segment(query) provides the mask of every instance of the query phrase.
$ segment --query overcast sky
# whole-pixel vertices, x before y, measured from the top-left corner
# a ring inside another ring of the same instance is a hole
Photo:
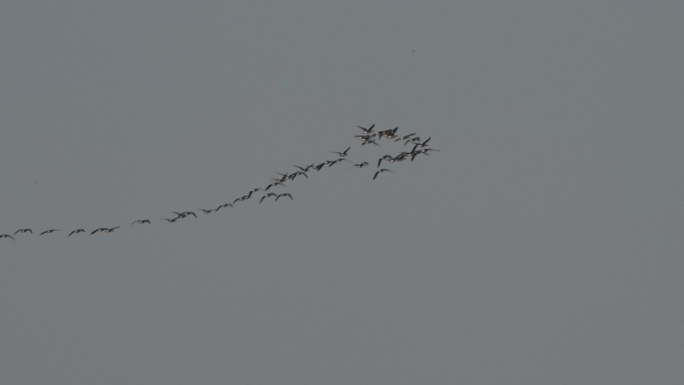
[[[364,384],[408,385],[423,384],[684,384],[684,178],[683,2],[571,1],[4,1],[0,4],[0,235],[29,227],[35,233],[0,239],[0,384],[236,384],[241,385]],[[348,160],[273,189],[294,197],[257,203],[262,194],[215,213],[166,224],[173,212],[217,207],[302,166],[331,159],[350,145]],[[440,152],[382,166],[391,169],[372,180],[378,157],[411,149],[390,140],[364,147],[354,136],[373,123],[377,130],[398,128],[398,135],[415,133]],[[116,226],[115,232],[88,234],[96,228]],[[350,164],[364,161],[371,166],[357,170]],[[62,230],[41,236],[36,233],[52,228]],[[67,237],[77,227],[88,232]],[[130,225],[146,217],[153,223]]]

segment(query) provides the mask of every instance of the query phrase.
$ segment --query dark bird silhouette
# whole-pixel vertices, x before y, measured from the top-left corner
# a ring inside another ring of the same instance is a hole
[[[146,224],[151,224],[151,221],[148,219],[140,219],[135,221],[134,221],[130,224],[143,224],[148,223]]]
[[[367,166],[368,166],[368,162],[366,161],[365,161],[361,163],[353,164],[353,167],[357,168],[361,168]]]
[[[0,238],[9,238],[13,240],[15,240],[15,239],[12,235],[6,234],[0,234]]]
[[[50,230],[46,230],[40,233],[39,235],[49,234],[57,231],[61,231],[58,229],[48,229]]]
[[[221,209],[222,208],[233,207],[233,204],[231,203],[225,203],[221,205],[216,208],[215,211],[217,211]]]
[[[193,216],[197,219],[197,215],[192,211],[186,211],[184,212],[172,212],[177,215],[176,219],[180,218],[184,218],[188,216]]]
[[[119,228],[121,226],[115,226],[117,227],[109,228],[103,227],[93,230],[90,234],[92,235],[98,232],[105,232],[110,233]]]
[[[263,196],[262,196],[259,202],[259,205],[265,199],[269,197],[276,197],[279,195],[277,194],[272,192],[267,194]]]
[[[365,132],[369,134],[370,133],[372,132],[374,127],[375,127],[375,124],[374,124],[369,127],[370,128],[365,128],[361,126],[356,126],[361,129]]]
[[[394,172],[388,169],[383,169],[385,168],[381,169],[375,172],[373,179],[374,181],[380,173],[385,172]]]
[[[177,217],[173,218],[162,218],[165,220],[170,223],[174,223],[181,217]]]
[[[14,236],[15,235],[19,233],[24,233],[28,232],[32,234],[33,234],[32,230],[29,228],[25,228],[23,229],[19,229],[14,232]]]
[[[74,234],[80,233],[84,233],[85,231],[85,229],[84,229],[80,228],[82,229],[77,229],[72,231],[68,234],[68,238],[69,237]]]
[[[281,193],[283,194],[278,194],[275,199],[276,202],[280,197],[286,196],[289,197],[292,201],[293,199],[293,198],[291,194],[289,193]]]
[[[348,152],[351,147],[348,147],[347,149],[341,152],[336,151],[332,151],[332,153],[334,153],[338,155],[340,157],[346,157],[348,154]]]

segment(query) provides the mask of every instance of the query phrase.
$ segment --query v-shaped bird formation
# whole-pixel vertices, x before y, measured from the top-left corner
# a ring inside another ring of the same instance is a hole
[[[255,194],[260,195],[258,205],[268,200],[276,202],[281,198],[294,199],[291,193],[279,193],[268,190],[286,187],[285,183],[293,182],[299,175],[309,180],[309,175],[312,171],[319,172],[330,167],[347,162],[351,163],[351,168],[362,169],[372,164],[376,165],[376,169],[372,172],[372,180],[381,179],[384,173],[393,173],[394,171],[388,168],[381,168],[381,165],[407,161],[414,161],[420,155],[428,155],[432,152],[440,151],[427,146],[432,138],[423,139],[414,132],[406,135],[397,135],[399,127],[383,130],[376,130],[374,124],[368,127],[357,126],[363,132],[353,136],[361,142],[361,146],[372,145],[380,147],[382,142],[391,142],[400,144],[405,150],[396,154],[385,154],[372,163],[366,160],[356,163],[348,159],[351,145],[342,151],[330,151],[338,157],[320,162],[301,166],[295,165],[296,170],[288,173],[277,173],[278,177],[272,178],[266,186],[252,188],[245,194],[209,209],[201,208],[188,211],[170,211],[174,215],[169,218],[159,218],[169,223],[174,223],[191,217],[195,219],[199,219],[198,212],[206,215],[230,208],[237,204],[250,200]],[[55,227],[34,232],[31,228],[20,228],[11,233],[0,234],[0,239],[16,240],[26,236],[47,236],[63,231]],[[120,228],[121,224],[111,227],[97,227],[91,230],[80,228],[65,231],[68,237],[84,235],[109,234]],[[151,225],[155,221],[146,218],[132,220],[129,226]]]

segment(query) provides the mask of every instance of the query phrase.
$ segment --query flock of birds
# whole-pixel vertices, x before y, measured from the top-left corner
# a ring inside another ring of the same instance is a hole
[[[197,211],[207,215],[224,209],[231,208],[237,204],[251,199],[257,193],[262,194],[258,201],[259,205],[269,198],[276,202],[282,198],[294,199],[290,193],[278,193],[269,190],[285,186],[285,182],[293,181],[300,176],[309,179],[309,174],[313,169],[317,172],[343,162],[352,162],[347,158],[351,146],[342,151],[331,151],[338,157],[328,160],[303,166],[293,166],[298,170],[288,173],[278,173],[278,178],[271,178],[270,183],[263,187],[252,188],[247,193],[228,202],[221,204],[214,208],[205,209],[201,208],[193,211],[171,211],[176,216],[161,218],[170,224],[189,217],[198,218]],[[372,180],[376,180],[382,173],[392,173],[393,171],[387,168],[380,168],[383,163],[390,164],[405,161],[413,161],[420,155],[428,155],[432,152],[439,151],[428,146],[431,136],[423,140],[414,133],[401,136],[397,134],[398,128],[383,130],[375,130],[375,124],[368,127],[357,126],[363,133],[353,136],[361,141],[362,146],[369,145],[380,146],[379,142],[390,141],[402,143],[405,148],[411,148],[394,155],[386,154],[377,159],[376,170],[373,174]],[[83,234],[111,233],[122,226],[118,225],[114,227],[99,227],[89,231],[83,228],[79,228],[68,231],[68,236]],[[11,233],[0,234],[0,239],[4,238],[14,240],[21,234],[35,234],[31,228],[21,228]],[[61,232],[61,229],[52,228],[35,232],[40,236]],[[137,225],[152,224],[152,219],[136,219],[129,225]],[[371,166],[367,160],[359,163],[352,163],[352,167],[359,169]]]

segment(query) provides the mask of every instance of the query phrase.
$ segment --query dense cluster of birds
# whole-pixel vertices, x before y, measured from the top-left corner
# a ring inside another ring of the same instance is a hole
[[[293,181],[300,176],[309,179],[309,174],[313,169],[317,172],[344,162],[350,162],[353,168],[360,169],[371,166],[368,161],[354,163],[348,159],[351,146],[342,151],[331,151],[337,158],[301,166],[295,165],[296,170],[288,173],[277,173],[278,177],[272,178],[266,186],[253,188],[241,196],[212,208],[207,209],[201,208],[189,211],[172,211],[174,216],[162,219],[169,223],[173,223],[190,217],[198,219],[197,211],[203,214],[212,214],[224,209],[231,208],[237,204],[251,199],[257,193],[261,194],[258,200],[259,204],[269,199],[275,202],[282,198],[294,199],[290,193],[277,193],[272,190],[279,187],[286,187],[285,183]],[[404,148],[411,148],[394,155],[386,154],[377,159],[376,167],[371,180],[376,180],[382,173],[393,173],[391,169],[381,167],[382,163],[389,164],[405,161],[413,161],[420,155],[428,155],[432,152],[440,151],[427,146],[432,138],[422,139],[415,133],[404,135],[397,135],[398,127],[384,130],[375,130],[375,124],[368,127],[357,126],[363,133],[353,136],[360,141],[362,146],[369,145],[380,146],[380,142],[387,141],[402,143]],[[122,226],[118,225],[113,227],[99,227],[89,231],[83,228],[74,229],[67,232],[67,237],[79,234],[86,234],[111,233]],[[11,233],[0,234],[0,239],[4,238],[14,240],[22,234],[35,234],[31,228],[21,228]],[[35,232],[40,236],[61,232],[57,227]],[[136,219],[129,224],[136,225],[152,224],[152,219]]]

